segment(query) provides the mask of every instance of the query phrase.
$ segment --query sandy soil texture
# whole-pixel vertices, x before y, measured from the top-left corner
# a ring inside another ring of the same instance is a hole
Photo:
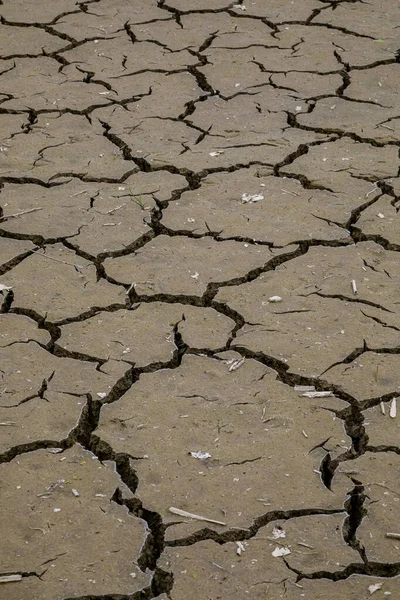
[[[395,0],[0,0],[0,593],[1,600],[367,600],[400,598],[400,233],[400,3]]]

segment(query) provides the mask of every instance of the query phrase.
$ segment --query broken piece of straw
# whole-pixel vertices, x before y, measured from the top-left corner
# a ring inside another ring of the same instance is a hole
[[[390,406],[390,410],[389,414],[391,418],[396,418],[397,414],[397,399],[395,398],[393,398]]]
[[[41,210],[42,210],[42,207],[37,207],[35,208],[29,209],[18,212],[13,214],[5,215],[4,215],[0,217],[0,221],[6,220],[12,218],[16,218],[23,215]]]
[[[400,538],[400,533],[397,533],[390,532],[386,533],[386,535],[387,538],[395,539],[399,540]]]
[[[226,525],[226,523],[212,519],[185,511],[178,508],[172,507],[170,507],[169,510],[172,513],[180,516],[197,520],[204,521],[220,525]]]
[[[0,576],[0,583],[7,583],[21,581],[22,579],[22,575],[20,574],[11,574],[9,575],[4,575]]]

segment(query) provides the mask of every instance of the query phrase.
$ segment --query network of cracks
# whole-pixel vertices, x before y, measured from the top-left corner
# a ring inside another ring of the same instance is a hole
[[[1,1],[0,184],[0,394],[2,531],[1,590],[6,599],[184,600],[189,596],[215,600],[226,598],[349,599],[397,597],[400,571],[400,506],[397,402],[399,391],[400,116],[398,109],[400,51],[398,45],[399,8],[393,1],[325,0],[231,2],[224,0],[129,2],[125,0],[51,1],[7,0]],[[176,509],[204,519],[182,517]]]

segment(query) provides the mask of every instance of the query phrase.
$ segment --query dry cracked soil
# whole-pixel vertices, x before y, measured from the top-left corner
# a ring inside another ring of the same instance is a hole
[[[351,600],[400,598],[400,417],[396,416],[400,395],[400,212],[400,0],[109,0],[0,0],[0,481],[1,521],[0,596],[2,600]]]

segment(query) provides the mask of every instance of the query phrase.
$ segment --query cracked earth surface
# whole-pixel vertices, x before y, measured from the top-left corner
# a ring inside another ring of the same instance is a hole
[[[400,593],[400,442],[396,403],[400,393],[399,296],[400,205],[399,0],[263,0],[228,2],[224,0],[43,0],[0,0],[0,327],[1,597],[7,600],[153,600],[331,599],[397,598]],[[171,512],[170,507],[207,518],[204,522]]]

